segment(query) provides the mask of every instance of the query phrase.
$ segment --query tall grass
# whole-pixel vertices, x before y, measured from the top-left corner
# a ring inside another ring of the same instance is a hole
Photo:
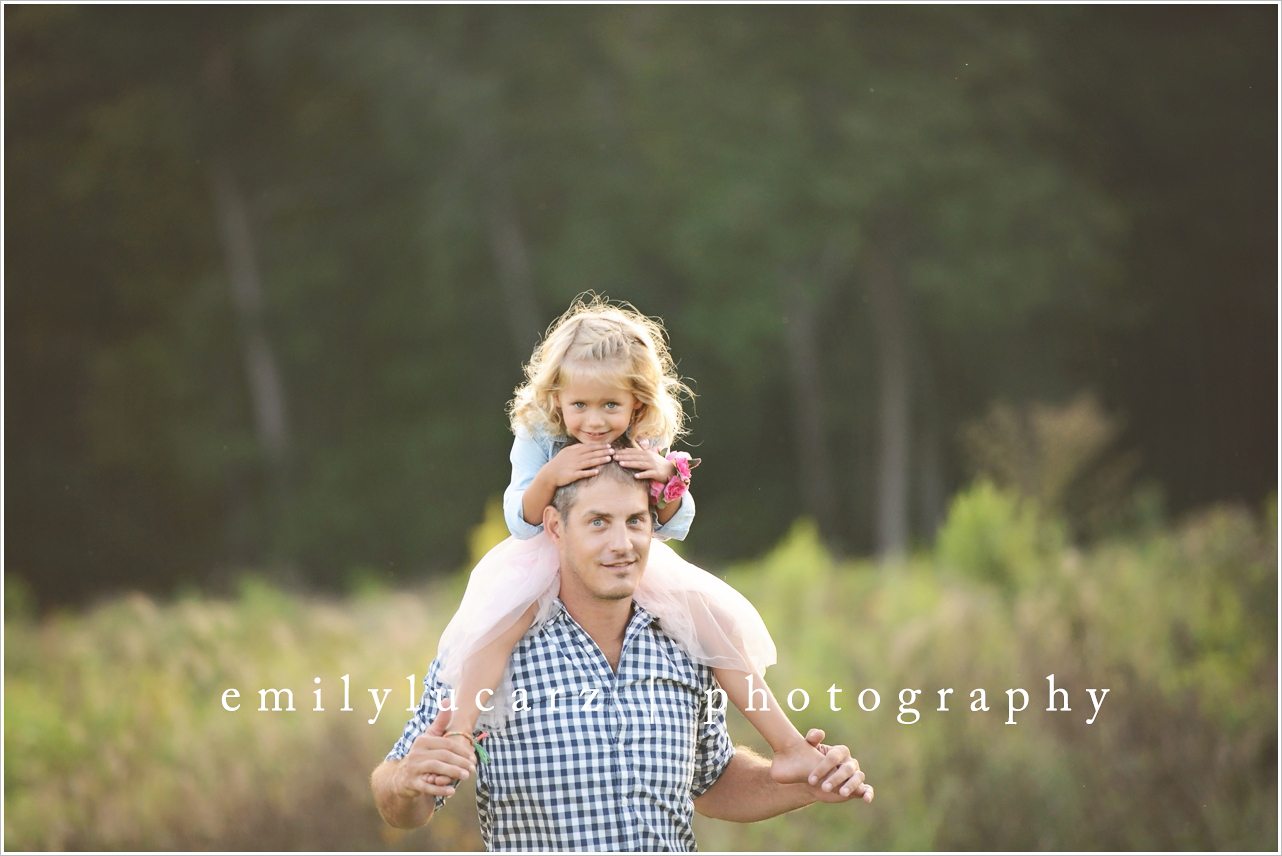
[[[938,548],[892,568],[831,559],[805,524],[760,560],[723,569],[728,580],[757,603],[779,643],[780,661],[767,675],[781,700],[795,687],[810,693],[809,709],[791,715],[800,727],[819,726],[851,746],[878,792],[874,805],[820,806],[751,826],[699,820],[696,829],[703,849],[989,849],[1274,849],[1277,845],[1276,504],[1258,516],[1241,509],[1213,508],[1176,526],[1076,551],[1054,537],[1030,537],[1028,517],[978,493],[960,499]],[[405,834],[384,828],[370,800],[367,776],[396,739],[407,715],[409,673],[418,682],[465,581],[459,576],[408,592],[365,587],[343,600],[290,595],[249,579],[231,601],[191,597],[163,604],[133,593],[83,613],[32,619],[14,598],[5,627],[5,847],[12,849],[477,849],[475,810],[466,789],[425,829]],[[259,711],[259,688],[293,688],[295,711]],[[915,724],[898,723],[900,689],[920,689]],[[1070,712],[1047,712],[1047,674],[1069,693]],[[1007,726],[1008,688],[1027,689],[1029,707]],[[1110,689],[1093,724],[1086,688]],[[731,727],[739,743],[761,744],[736,713]],[[869,687],[881,694],[877,711],[861,711],[857,695]],[[376,723],[369,687],[392,690]],[[240,690],[238,712],[225,711],[220,700],[228,687]],[[985,688],[991,711],[971,711],[970,693]],[[342,712],[342,675],[349,675],[352,712]],[[952,688],[947,712],[939,712],[939,689]],[[828,688],[835,685],[840,712],[830,711]],[[314,712],[318,676],[324,712]]]

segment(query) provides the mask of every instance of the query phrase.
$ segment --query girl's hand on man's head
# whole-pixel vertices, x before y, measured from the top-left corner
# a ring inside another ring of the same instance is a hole
[[[623,466],[629,469],[637,470],[636,477],[640,479],[649,479],[655,481],[666,482],[678,473],[675,466],[657,451],[633,447],[615,451],[615,459]]]
[[[609,462],[616,453],[606,444],[598,443],[585,444],[581,443],[574,443],[561,449],[545,466],[557,487],[562,487],[580,479],[597,474],[599,467]]]

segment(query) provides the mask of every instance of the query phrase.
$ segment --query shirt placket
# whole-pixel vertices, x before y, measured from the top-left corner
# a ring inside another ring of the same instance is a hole
[[[612,674],[612,699],[618,724],[616,745],[621,762],[621,786],[626,797],[625,804],[631,818],[629,831],[632,839],[630,846],[635,850],[653,850],[645,836],[650,826],[646,816],[645,795],[639,786],[637,766],[637,751],[644,749],[645,733],[636,733],[637,700],[635,693],[626,698],[624,688],[636,685],[637,675],[632,674],[632,665],[640,660],[636,657],[628,657],[629,649],[638,642],[641,633],[650,622],[638,613],[629,624],[621,648],[618,672]]]
[[[626,630],[620,653],[618,671],[612,669],[600,647],[580,628],[576,628],[581,648],[595,667],[600,693],[600,703],[612,761],[612,775],[608,780],[615,783],[616,792],[612,796],[627,812],[626,835],[628,839],[627,848],[636,851],[641,850],[642,838],[641,832],[645,827],[638,799],[635,765],[629,721],[624,705],[626,701],[621,695],[628,650],[645,622],[639,615],[634,615]]]

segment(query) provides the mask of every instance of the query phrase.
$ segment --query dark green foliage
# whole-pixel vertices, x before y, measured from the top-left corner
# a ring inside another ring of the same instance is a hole
[[[390,583],[454,569],[468,559],[464,533],[506,484],[508,435],[502,411],[533,341],[580,290],[597,289],[665,319],[682,373],[696,382],[700,513],[691,552],[729,558],[753,555],[778,539],[800,510],[812,513],[825,543],[844,554],[872,552],[882,497],[884,354],[896,341],[906,349],[907,500],[913,540],[927,543],[968,473],[958,429],[997,401],[1054,403],[1091,388],[1127,427],[1117,441],[1178,512],[1221,497],[1262,497],[1275,471],[1274,244],[1275,53],[1267,8],[1128,10],[1117,8],[725,7],[6,7],[6,571],[27,580],[41,606],[132,586],[160,592],[193,585],[227,591],[240,567],[263,567],[279,581],[340,589],[354,576]],[[233,301],[234,265],[213,187],[226,174],[246,214],[262,304],[248,312]],[[283,451],[264,439],[247,366],[255,332],[267,343],[282,393]],[[882,275],[900,314],[893,330],[883,323],[869,285]],[[812,490],[815,471],[831,479],[826,494]]]

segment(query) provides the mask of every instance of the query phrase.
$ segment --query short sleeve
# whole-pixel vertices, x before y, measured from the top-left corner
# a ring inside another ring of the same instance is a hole
[[[527,431],[518,429],[510,454],[512,473],[510,483],[504,494],[503,506],[505,519],[509,531],[516,539],[527,540],[542,532],[544,526],[531,524],[524,519],[523,502],[524,494],[540,470],[550,459],[547,444]]]
[[[699,732],[695,751],[694,774],[691,786],[691,798],[696,799],[704,794],[720,777],[734,756],[734,747],[727,730],[725,711],[713,708],[709,718],[709,697],[716,694],[704,692],[699,712]],[[717,685],[713,681],[708,689]]]
[[[400,760],[407,756],[415,740],[426,731],[439,712],[441,698],[447,694],[448,686],[440,681],[440,659],[434,659],[424,679],[424,691],[418,708],[406,724],[400,738],[385,757],[387,761]],[[438,810],[446,803],[447,797],[436,796],[435,806]]]

